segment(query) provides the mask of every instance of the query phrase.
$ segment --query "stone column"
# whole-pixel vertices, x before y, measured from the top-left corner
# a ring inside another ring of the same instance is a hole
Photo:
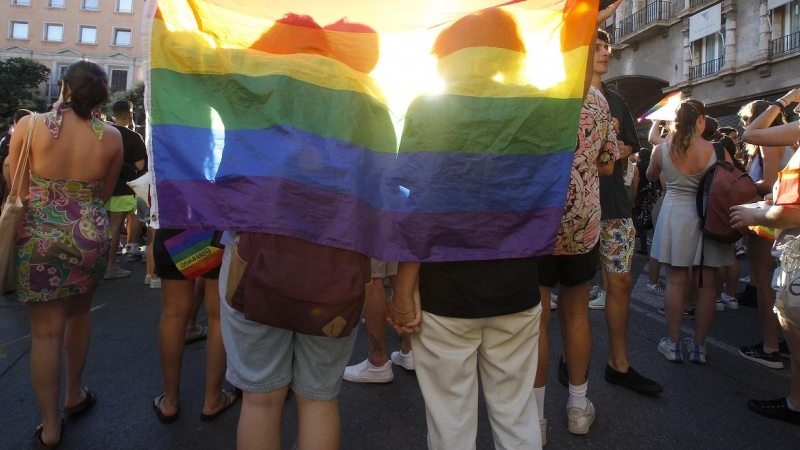
[[[723,13],[725,17],[725,67],[728,68],[735,69],[737,61],[737,46],[736,42],[737,34],[737,11],[732,1],[727,3],[724,7]]]
[[[688,80],[693,61],[692,60],[692,55],[691,46],[692,44],[689,39],[689,33],[688,22],[686,26],[683,30],[683,76],[684,80]]]
[[[772,37],[769,22],[769,12],[766,0],[761,0],[759,14],[760,18],[759,27],[759,36],[758,53],[760,58],[768,58],[769,41]]]

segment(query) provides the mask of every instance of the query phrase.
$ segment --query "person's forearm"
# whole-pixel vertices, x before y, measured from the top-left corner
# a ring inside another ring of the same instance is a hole
[[[768,209],[764,210],[759,217],[759,223],[763,225],[775,228],[786,229],[791,228],[800,227],[800,209],[796,208],[773,205]]]
[[[742,136],[742,141],[756,145],[777,146],[782,146],[794,144],[800,137],[800,122],[795,121],[790,124],[779,125],[775,127],[771,127],[773,122],[785,107],[794,102],[800,101],[800,89],[793,89],[775,102],[779,105],[774,104],[769,106],[765,111],[755,118],[750,123]]]
[[[412,296],[417,280],[421,263],[417,262],[399,262],[395,288],[397,291],[405,296]]]
[[[661,144],[664,140],[661,136],[661,132],[659,124],[659,121],[653,121],[648,135],[648,142],[653,145],[657,145]]]

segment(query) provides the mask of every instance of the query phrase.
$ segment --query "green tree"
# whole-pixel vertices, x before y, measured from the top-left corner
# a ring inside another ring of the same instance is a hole
[[[46,107],[46,99],[39,89],[39,85],[49,78],[50,70],[46,66],[31,59],[23,58],[10,58],[4,61],[0,61],[0,129],[5,130],[12,122],[14,113],[21,108],[42,112]]]

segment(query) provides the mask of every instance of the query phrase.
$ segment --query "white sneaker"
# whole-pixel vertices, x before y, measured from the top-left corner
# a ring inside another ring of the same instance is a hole
[[[735,310],[738,309],[738,301],[735,297],[729,296],[725,293],[723,292],[720,299],[726,308]]]
[[[105,276],[104,274],[104,279],[108,280],[109,279],[117,279],[126,277],[130,276],[132,272],[121,268],[118,266],[113,266],[112,269],[106,271]]]
[[[738,279],[738,281],[741,283],[746,284],[750,284],[750,277],[749,275],[744,277]]]
[[[390,359],[392,363],[399,366],[411,371],[415,371],[415,363],[413,359],[413,351],[409,351],[406,355],[400,351],[396,351],[391,353]]]
[[[162,287],[162,281],[159,277],[158,279],[152,279],[150,283],[150,288],[153,289],[161,289]]]
[[[588,434],[590,428],[594,421],[596,416],[593,404],[587,398],[587,405],[585,409],[583,409],[576,407],[567,407],[568,425],[568,431],[573,434],[583,435]]]
[[[662,338],[658,345],[658,351],[663,355],[669,360],[675,362],[683,362],[683,356],[681,350],[681,345],[678,343],[674,343],[670,342],[668,337],[664,337],[666,338]]]
[[[391,361],[387,361],[383,366],[377,367],[372,365],[368,359],[356,365],[347,366],[344,372],[343,379],[351,382],[370,383],[386,383],[393,381],[393,373],[391,367]]]
[[[665,295],[665,291],[666,287],[660,280],[656,284],[652,284],[646,283],[646,288],[648,292],[653,293],[659,295]]]
[[[144,284],[150,285],[149,284],[151,283],[152,279],[152,275],[147,273],[144,279]]]
[[[683,341],[687,351],[689,361],[696,363],[706,363],[706,349],[705,345],[695,344],[692,338],[685,338]]]
[[[546,444],[546,438],[547,420],[545,419],[541,419],[539,420],[541,433],[542,446],[543,448]]]
[[[606,305],[606,292],[601,290],[598,294],[595,299],[589,301],[589,309],[605,309]]]
[[[716,311],[724,311],[725,309],[725,305],[722,299],[718,299],[716,302],[716,307],[715,305]]]
[[[557,298],[558,300],[557,294],[551,293],[550,296],[550,309],[553,310],[557,309]]]
[[[603,291],[600,285],[597,286],[593,286],[590,290],[589,295],[590,299],[596,298]]]

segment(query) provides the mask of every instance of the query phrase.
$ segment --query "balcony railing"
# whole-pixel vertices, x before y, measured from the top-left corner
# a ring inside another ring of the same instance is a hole
[[[725,64],[725,57],[724,56],[696,66],[691,67],[689,77],[690,79],[694,79],[710,75],[720,71]]]
[[[772,56],[796,50],[800,48],[800,32],[796,32],[789,35],[769,41],[769,55]]]
[[[690,8],[694,8],[706,3],[709,3],[714,1],[716,0],[690,0]]]
[[[669,20],[671,9],[671,2],[665,1],[656,1],[649,4],[644,8],[636,12],[630,16],[622,20],[619,25],[617,40],[620,41],[624,37],[633,33],[656,21],[664,21]]]

